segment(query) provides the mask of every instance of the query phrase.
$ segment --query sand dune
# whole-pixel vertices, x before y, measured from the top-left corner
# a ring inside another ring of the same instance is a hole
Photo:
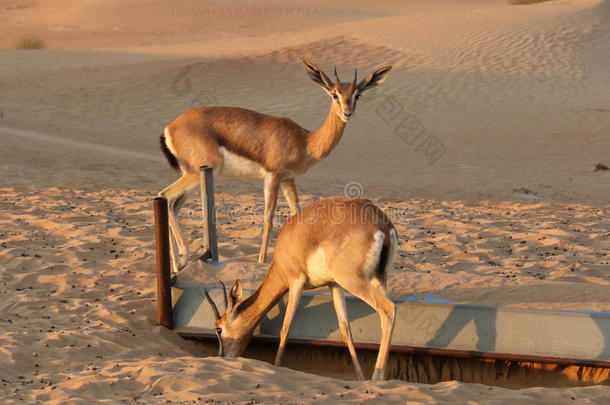
[[[308,81],[299,60],[309,58],[330,72],[335,64],[345,81],[357,66],[360,77],[385,62],[395,67],[384,85],[364,95],[342,141],[331,156],[297,181],[305,203],[351,190],[375,200],[397,223],[401,246],[389,289],[394,297],[434,295],[451,301],[542,308],[609,311],[608,283],[610,172],[593,170],[599,162],[608,166],[610,111],[610,0],[560,0],[515,7],[502,0],[354,1],[348,2],[266,0],[261,2],[135,1],[8,0],[0,4],[0,175],[0,276],[1,280],[0,387],[5,403],[90,403],[94,401],[152,403],[206,401],[246,403],[250,402],[467,403],[606,403],[610,398],[606,387],[510,390],[453,382],[425,386],[396,381],[379,384],[349,382],[280,368],[250,359],[222,360],[211,357],[214,348],[197,346],[154,326],[153,260],[150,198],[175,178],[158,149],[158,135],[178,114],[195,105],[233,105],[291,118],[311,130],[322,124],[330,101]],[[266,267],[253,264],[259,243],[261,184],[255,181],[217,181],[222,256],[253,263],[225,268],[221,275],[228,280],[239,277],[251,288],[261,280]],[[182,214],[192,236],[191,250],[198,250],[198,206],[193,200]],[[14,39],[31,34],[46,40],[47,50],[11,50]],[[200,273],[199,279],[211,283],[218,274]]]
[[[605,132],[610,121],[606,73],[610,65],[610,55],[604,44],[610,40],[610,23],[605,2],[550,2],[524,7],[496,5],[469,12],[460,7],[385,16],[298,28],[294,30],[209,39],[148,47],[139,45],[117,51],[41,51],[34,55],[21,51],[1,52],[3,76],[2,126],[31,129],[157,155],[154,139],[166,124],[192,105],[211,104],[236,105],[291,118],[311,129],[321,124],[328,108],[328,98],[306,79],[298,60],[308,57],[330,70],[335,63],[343,77],[352,77],[354,66],[363,73],[387,61],[396,65],[387,84],[362,99],[355,119],[349,123],[344,139],[330,158],[299,180],[304,191],[319,194],[337,194],[348,181],[362,182],[367,196],[523,200],[515,189],[529,188],[540,201],[608,203],[607,175],[593,172],[594,165],[605,162],[609,142]],[[149,179],[131,172],[121,180],[131,187],[161,188],[173,175],[157,164],[149,164],[144,171],[155,174]],[[438,142],[443,153],[428,157],[421,145],[430,138]],[[403,121],[418,123],[418,131],[407,135],[400,126]],[[259,191],[259,184],[224,183],[248,191]],[[36,184],[69,185],[50,179]],[[110,179],[102,178],[94,187],[106,186]],[[7,185],[20,185],[20,179],[8,180]],[[221,13],[211,20],[222,20]]]

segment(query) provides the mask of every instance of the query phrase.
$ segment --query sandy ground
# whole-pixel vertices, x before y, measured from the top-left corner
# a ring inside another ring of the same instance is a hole
[[[610,391],[604,386],[581,388],[534,388],[515,390],[452,381],[433,385],[416,384],[394,381],[378,384],[347,381],[307,374],[249,359],[221,360],[212,356],[214,348],[199,346],[181,339],[171,332],[155,326],[154,301],[153,246],[150,193],[113,190],[91,192],[50,188],[45,190],[21,191],[2,189],[1,264],[6,271],[0,272],[1,322],[0,343],[0,386],[5,403],[89,403],[93,401],[153,403],[205,401],[247,403],[313,403],[321,400],[350,403],[470,403],[603,403],[610,399]],[[469,276],[475,286],[477,277],[485,292],[493,286],[507,302],[531,304],[514,285],[522,283],[525,290],[537,292],[548,300],[539,304],[566,307],[587,303],[593,306],[602,304],[593,298],[599,282],[582,282],[581,292],[594,292],[558,303],[551,293],[544,294],[547,282],[568,290],[561,277],[548,274],[549,280],[543,280],[528,274],[525,266],[511,271],[508,278],[493,267],[492,275]],[[252,230],[256,200],[250,196],[234,197],[222,193],[219,197],[222,253],[245,260],[255,260],[259,235]],[[407,267],[408,271],[394,271],[390,281],[392,294],[420,294],[407,287],[418,278],[426,287],[445,282],[446,271],[415,270],[409,263],[409,248],[403,245],[397,268]],[[253,263],[222,274],[242,278],[247,286],[253,286],[263,274],[262,267]],[[435,239],[434,235],[419,233],[408,238],[419,245]],[[252,214],[228,215],[236,201]],[[185,212],[184,221],[193,226],[198,212],[196,208]],[[447,241],[441,244],[449,249],[462,250],[461,243]],[[466,255],[454,260],[465,267],[473,261]],[[521,241],[506,241],[505,245],[517,249]],[[493,220],[502,225],[504,219],[493,216]],[[423,203],[413,202],[402,205],[412,207]],[[464,288],[467,294],[477,288]]]
[[[352,1],[348,5],[323,2],[232,2],[230,7],[220,1],[122,1],[10,0],[0,6],[0,53],[0,149],[0,263],[1,269],[0,388],[6,403],[159,402],[211,401],[308,403],[320,400],[355,403],[601,403],[610,401],[608,387],[511,390],[454,382],[426,386],[395,381],[379,384],[348,382],[274,367],[252,359],[224,360],[205,356],[203,349],[154,326],[151,197],[176,178],[158,150],[158,133],[178,114],[193,105],[233,105],[291,118],[311,130],[322,123],[329,105],[325,95],[308,81],[298,62],[305,57],[348,79],[357,66],[361,75],[386,62],[395,67],[385,85],[363,96],[341,142],[329,158],[297,180],[305,202],[348,192],[374,199],[397,224],[401,246],[389,289],[393,297],[434,295],[453,301],[524,307],[609,311],[610,172],[593,170],[598,163],[608,165],[610,114],[610,1],[554,1],[528,6],[507,6],[505,1]],[[221,180],[217,181],[222,256],[250,262],[258,251],[262,184],[252,181]],[[36,51],[10,50],[14,39],[27,33],[44,38],[48,49]],[[229,274],[255,287],[264,274],[264,266],[246,265]],[[198,248],[198,205],[193,200],[184,210],[183,219],[190,227],[193,251]]]

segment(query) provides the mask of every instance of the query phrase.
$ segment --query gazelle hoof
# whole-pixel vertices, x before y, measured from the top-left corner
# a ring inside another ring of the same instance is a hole
[[[384,370],[379,369],[375,369],[375,370],[371,379],[371,381],[376,382],[384,381],[385,380],[384,375]]]

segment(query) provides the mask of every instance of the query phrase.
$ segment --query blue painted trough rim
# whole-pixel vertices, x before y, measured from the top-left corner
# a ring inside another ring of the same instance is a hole
[[[473,304],[457,303],[426,293],[422,299],[415,296],[409,296],[397,299],[389,297],[394,303],[411,302],[423,303],[437,305],[450,305],[464,308],[481,309],[501,309],[509,311],[531,311],[551,313],[584,314],[606,317],[610,320],[610,311],[597,311],[585,309],[573,310],[541,309],[526,307],[510,307],[497,305],[479,304]],[[173,286],[173,288],[181,289],[185,290],[190,289],[198,289],[205,288],[209,290],[221,290],[223,287],[202,285],[200,286]],[[312,297],[320,296],[325,297],[330,297],[330,293],[323,293],[312,291],[304,291],[301,295]],[[257,290],[251,289],[243,288],[243,291],[252,293]]]

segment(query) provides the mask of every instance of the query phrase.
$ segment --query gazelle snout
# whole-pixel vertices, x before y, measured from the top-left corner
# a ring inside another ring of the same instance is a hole
[[[342,118],[344,122],[347,122],[351,118],[353,114],[352,112],[346,113],[347,112],[342,112]]]
[[[250,340],[248,339],[238,340],[224,337],[220,339],[219,346],[219,357],[235,358],[241,356],[245,350]]]
[[[216,329],[219,345],[218,357],[222,357],[233,358],[241,356],[250,342],[253,330],[243,324],[242,320],[234,318],[230,309],[221,319],[216,322]]]
[[[349,121],[354,114],[356,102],[354,92],[355,94],[355,88],[350,85],[346,86],[337,84],[336,89],[333,93],[333,99],[336,105],[336,112],[340,119],[345,122]]]

